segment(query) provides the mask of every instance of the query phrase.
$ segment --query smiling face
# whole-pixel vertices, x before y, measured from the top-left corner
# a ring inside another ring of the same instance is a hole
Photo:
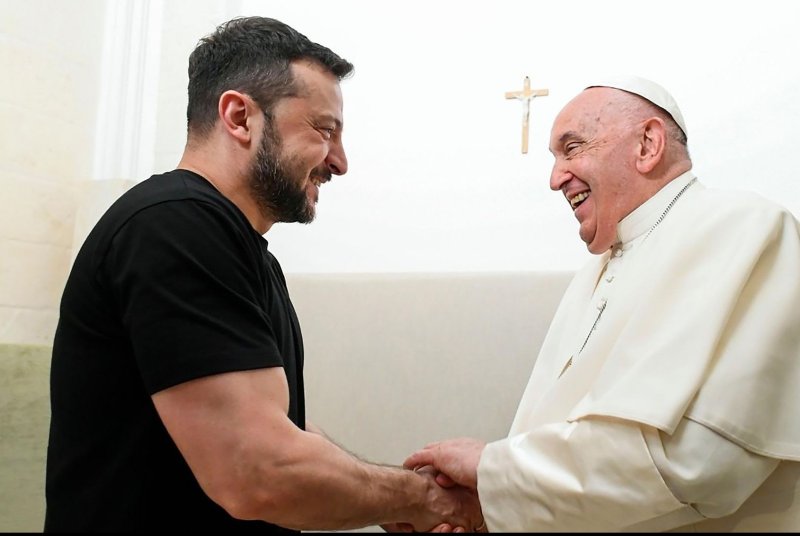
[[[271,121],[266,121],[258,152],[255,157],[251,174],[251,189],[259,202],[275,221],[309,223],[314,219],[320,186],[330,180],[333,175],[343,175],[347,170],[347,161],[342,143],[342,97],[337,77],[316,64],[304,61],[292,64],[292,71],[300,91],[297,97],[284,98],[274,106]]]
[[[564,107],[555,120],[551,133],[550,150],[555,159],[550,181],[551,189],[562,192],[580,224],[579,234],[591,253],[599,254],[609,249],[617,240],[617,225],[626,216],[648,198],[638,177],[635,162],[640,124],[633,122],[620,91],[607,88],[591,88],[585,90]]]

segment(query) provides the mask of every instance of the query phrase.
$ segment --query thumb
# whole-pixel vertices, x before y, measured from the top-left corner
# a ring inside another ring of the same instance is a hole
[[[440,472],[436,475],[435,479],[437,483],[441,486],[445,488],[449,488],[455,486],[456,482],[446,474]]]
[[[423,451],[418,451],[412,454],[405,460],[403,464],[404,468],[409,469],[413,469],[422,466],[429,465],[433,465],[434,460],[431,451],[421,450]]]

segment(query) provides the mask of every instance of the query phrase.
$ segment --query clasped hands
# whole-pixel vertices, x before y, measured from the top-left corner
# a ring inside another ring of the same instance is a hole
[[[427,507],[433,512],[439,514],[438,524],[423,529],[430,532],[487,532],[477,495],[477,468],[485,443],[479,440],[470,438],[458,438],[428,444],[422,449],[411,454],[404,462],[404,467],[422,473],[431,475],[437,485]],[[414,532],[414,527],[406,522],[382,526],[389,532]]]

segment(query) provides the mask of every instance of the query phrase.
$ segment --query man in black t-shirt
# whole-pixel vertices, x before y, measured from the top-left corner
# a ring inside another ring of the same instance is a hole
[[[200,41],[189,61],[188,141],[177,169],[142,181],[113,204],[88,236],[75,261],[63,294],[51,368],[51,424],[47,463],[45,532],[154,530],[283,531],[344,529],[380,524],[387,529],[428,530],[443,522],[471,530],[482,522],[475,494],[461,487],[441,488],[430,471],[413,471],[363,462],[331,442],[305,418],[302,335],[280,267],[263,236],[275,222],[311,222],[321,185],[348,170],[341,135],[343,125],[340,80],[350,74],[353,65],[273,18],[252,17],[231,20]]]

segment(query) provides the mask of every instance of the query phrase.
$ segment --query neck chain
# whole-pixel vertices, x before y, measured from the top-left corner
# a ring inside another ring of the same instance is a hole
[[[658,225],[663,221],[667,214],[671,209],[677,201],[685,192],[690,187],[697,181],[697,177],[695,177],[684,186],[670,202],[664,211],[653,225],[648,231],[645,237],[642,241],[643,243]]]

